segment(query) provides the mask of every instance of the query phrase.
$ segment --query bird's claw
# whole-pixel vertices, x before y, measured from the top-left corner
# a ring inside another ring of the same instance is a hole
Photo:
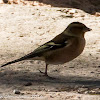
[[[42,72],[40,69],[39,72],[43,74],[45,76],[50,79],[55,79],[55,78],[48,76],[48,75],[46,72]]]
[[[40,69],[39,72],[46,76],[48,76],[48,74],[46,72],[42,72]]]

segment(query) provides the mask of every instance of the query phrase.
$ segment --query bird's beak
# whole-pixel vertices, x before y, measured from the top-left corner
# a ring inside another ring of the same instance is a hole
[[[83,30],[86,32],[93,30],[87,27]]]
[[[93,29],[87,28],[87,31],[91,31]]]

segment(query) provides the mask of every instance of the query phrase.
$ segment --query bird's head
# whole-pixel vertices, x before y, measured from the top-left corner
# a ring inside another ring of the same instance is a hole
[[[87,26],[82,23],[78,22],[71,22],[73,23],[69,24],[67,28],[66,28],[64,33],[67,35],[79,37],[84,37],[85,32],[91,31],[91,29],[87,27]]]

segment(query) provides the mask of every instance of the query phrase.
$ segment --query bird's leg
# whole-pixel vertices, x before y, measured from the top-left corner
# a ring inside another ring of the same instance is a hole
[[[45,72],[43,72],[39,70],[41,74],[42,73],[43,74],[50,79],[55,79],[55,78],[48,76],[47,70],[48,68],[48,64],[46,64]]]
[[[43,72],[39,70],[40,72],[41,73],[42,73],[46,76],[48,76],[47,72],[48,66],[48,64],[46,64],[45,72]]]
[[[46,64],[45,73],[46,76],[48,76],[47,70],[48,68],[48,64]]]

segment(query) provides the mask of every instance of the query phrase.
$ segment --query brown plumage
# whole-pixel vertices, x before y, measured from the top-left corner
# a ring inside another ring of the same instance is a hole
[[[46,68],[44,73],[47,77],[48,76],[47,72],[47,68],[49,64],[62,64],[68,62],[72,60],[81,54],[85,46],[85,40],[84,36],[85,32],[90,31],[91,29],[87,27],[83,24],[79,22],[74,22],[70,24],[69,24],[67,28],[60,34],[58,35],[50,41],[42,45],[36,49],[32,52],[26,55],[25,56],[13,61],[7,63],[1,66],[1,67],[14,63],[24,60],[42,60],[46,62]]]

